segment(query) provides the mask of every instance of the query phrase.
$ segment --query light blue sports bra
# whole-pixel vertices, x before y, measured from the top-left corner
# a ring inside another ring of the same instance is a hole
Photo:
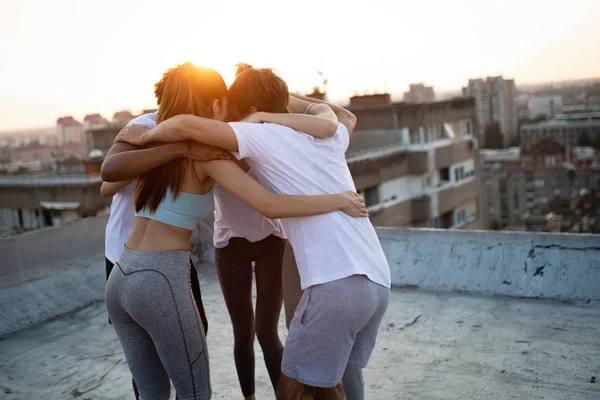
[[[174,198],[171,191],[167,190],[166,196],[153,213],[147,208],[135,213],[135,216],[142,217],[157,221],[169,225],[193,231],[198,221],[205,212],[204,207],[206,202],[203,196],[179,191],[177,198]]]

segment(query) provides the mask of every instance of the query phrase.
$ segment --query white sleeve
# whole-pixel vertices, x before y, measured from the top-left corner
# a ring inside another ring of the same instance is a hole
[[[155,122],[156,115],[154,114],[145,114],[135,118],[128,123],[127,126],[136,125],[142,125],[152,129],[156,127],[156,120]]]
[[[344,152],[348,149],[350,140],[350,138],[348,130],[343,123],[338,123],[338,127],[335,135],[338,136],[341,142],[344,149]]]
[[[268,140],[266,133],[267,128],[262,124],[243,122],[231,122],[229,124],[236,136],[238,143],[238,152],[232,153],[239,159],[249,158],[257,161],[267,156],[270,148],[269,143],[272,143]]]

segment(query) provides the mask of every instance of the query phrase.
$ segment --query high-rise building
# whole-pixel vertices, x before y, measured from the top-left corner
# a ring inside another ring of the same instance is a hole
[[[404,93],[404,103],[416,103],[418,104],[423,103],[430,103],[435,101],[435,95],[433,87],[429,86],[425,86],[422,82],[418,84],[409,84],[409,91]]]
[[[58,118],[56,125],[58,146],[62,146],[67,145],[72,143],[77,144],[82,144],[84,141],[84,135],[83,128],[82,124],[71,116],[64,117]]]
[[[425,104],[392,103],[386,95],[353,96],[350,109],[359,120],[346,155],[348,164],[358,190],[364,198],[374,225],[382,226],[483,229],[487,228],[487,206],[485,201],[477,141],[473,136],[476,128],[475,103],[473,99],[461,99]]]
[[[463,88],[463,97],[475,97],[480,138],[482,138],[487,127],[494,123],[498,124],[502,137],[502,142],[504,147],[508,147],[511,143],[517,139],[518,134],[517,130],[518,120],[515,82],[511,79],[505,79],[501,76],[497,76],[484,79],[470,79],[467,86]]]

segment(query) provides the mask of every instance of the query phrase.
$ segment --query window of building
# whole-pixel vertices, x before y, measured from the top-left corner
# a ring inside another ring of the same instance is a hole
[[[418,228],[425,228],[429,227],[429,225],[428,221],[424,220],[422,221],[417,221],[413,222],[413,227]]]
[[[470,120],[466,120],[465,123],[465,135],[467,136],[471,136],[473,135],[472,124]]]
[[[431,186],[431,178],[429,175],[424,178],[423,183],[425,188],[430,188]]]
[[[545,186],[545,182],[544,179],[535,179],[533,183],[534,183],[534,187],[539,188],[543,188]]]
[[[438,228],[439,229],[443,228],[442,218],[443,217],[439,216],[435,218],[433,222],[434,228]]]
[[[514,206],[517,210],[519,207],[519,197],[518,193],[515,193],[514,196]]]
[[[431,142],[439,140],[438,127],[437,125],[433,125],[427,127],[429,141]]]
[[[467,218],[467,212],[466,208],[464,209],[456,210],[454,214],[454,219],[453,224],[454,226],[462,224],[466,222]]]
[[[379,191],[377,186],[373,186],[375,187],[371,187],[364,190],[364,198],[366,207],[368,207],[379,204],[380,202],[379,195]]]
[[[410,143],[411,145],[420,144],[421,142],[419,132],[417,129],[410,131]]]
[[[449,182],[450,180],[450,169],[448,168],[443,168],[439,170],[440,177],[440,181]]]

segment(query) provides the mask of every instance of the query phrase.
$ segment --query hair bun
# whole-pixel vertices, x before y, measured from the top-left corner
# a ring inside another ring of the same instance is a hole
[[[243,72],[250,69],[254,69],[253,68],[250,64],[244,63],[237,63],[236,65],[237,69],[236,74],[236,78]]]

